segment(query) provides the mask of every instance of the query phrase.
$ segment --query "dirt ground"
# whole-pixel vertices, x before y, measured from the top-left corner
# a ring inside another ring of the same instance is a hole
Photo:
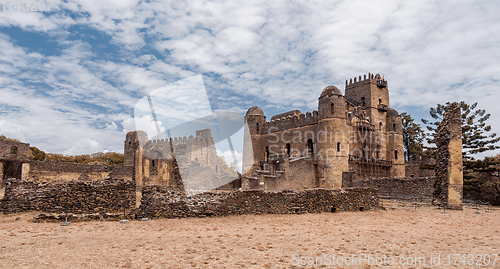
[[[293,268],[308,264],[313,267],[360,268],[381,268],[389,265],[393,268],[444,268],[457,267],[500,268],[500,208],[494,208],[490,214],[481,210],[479,215],[469,207],[462,211],[450,211],[446,214],[429,207],[418,208],[416,213],[409,208],[397,208],[392,210],[293,215],[253,215],[213,218],[167,219],[143,221],[131,221],[125,225],[115,221],[98,221],[73,223],[69,226],[62,226],[58,223],[34,223],[29,221],[35,214],[0,215],[0,268],[114,268],[118,267],[133,268]]]

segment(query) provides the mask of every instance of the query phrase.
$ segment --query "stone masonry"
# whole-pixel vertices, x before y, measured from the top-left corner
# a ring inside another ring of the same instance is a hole
[[[322,189],[315,189],[299,191],[283,191],[279,192],[259,191],[208,192],[187,197],[183,192],[157,186],[147,186],[143,188],[140,210],[141,217],[160,218],[202,217],[213,216],[222,216],[248,214],[290,214],[370,210],[379,208],[379,201],[375,190],[367,188],[345,189],[340,190]]]
[[[247,189],[261,189],[270,190],[316,188],[338,189],[342,187],[342,173],[347,172],[354,172],[358,178],[405,177],[405,166],[402,133],[402,121],[398,112],[389,106],[389,94],[387,81],[379,75],[369,74],[346,81],[345,96],[336,86],[327,86],[318,97],[318,110],[304,113],[295,110],[276,115],[267,121],[263,111],[258,107],[251,107],[247,112],[245,117],[248,136],[245,137],[243,157],[243,168],[246,172],[242,179],[242,188]]]
[[[460,105],[455,102],[448,105],[445,109],[442,122],[438,126],[435,140],[437,148],[436,153],[436,166],[435,168],[436,180],[434,188],[434,197],[437,202],[449,208],[458,209],[462,209],[463,185],[462,147],[461,118],[461,112]]]
[[[111,212],[120,211],[124,208],[130,208],[134,207],[136,199],[136,190],[134,181],[118,180],[90,181],[62,181],[51,183],[40,183],[15,179],[7,180],[5,195],[0,204],[0,210],[4,213],[11,213],[27,211],[39,211],[57,213],[62,213],[66,211],[73,213],[98,213],[102,211]]]

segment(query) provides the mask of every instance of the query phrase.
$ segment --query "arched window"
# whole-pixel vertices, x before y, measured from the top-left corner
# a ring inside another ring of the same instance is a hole
[[[335,104],[331,103],[331,114],[334,114],[334,105]]]
[[[259,123],[256,123],[256,131],[259,132]]]
[[[151,160],[151,167],[155,167],[155,160]]]
[[[307,142],[309,156],[313,158],[314,158],[313,140],[311,139],[310,138]]]
[[[382,129],[383,123],[381,122],[379,122],[379,130],[382,131]]]
[[[380,97],[379,99],[379,105],[383,104],[382,103],[382,99]]]
[[[265,150],[265,160],[268,161],[269,159],[269,146],[267,146]]]
[[[286,146],[286,152],[289,158],[291,155],[291,147],[290,143],[287,143]]]
[[[341,150],[341,144],[339,141],[337,144],[337,152],[340,152]]]
[[[366,105],[365,101],[365,97],[362,97],[361,100],[361,105],[364,106]]]
[[[393,126],[393,130],[396,131],[396,124],[394,122]]]
[[[397,160],[398,158],[398,152],[396,149],[394,152],[394,159]]]

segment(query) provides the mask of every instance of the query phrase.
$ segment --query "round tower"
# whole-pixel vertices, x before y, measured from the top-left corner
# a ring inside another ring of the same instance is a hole
[[[261,137],[266,120],[264,113],[259,107],[253,105],[247,112],[245,118],[245,127],[243,157],[243,172],[250,173],[259,166],[259,162],[265,160],[265,150]]]
[[[317,134],[313,142],[316,147],[317,156],[316,157],[318,167],[319,183],[319,187],[326,188],[332,188],[337,189],[342,187],[342,173],[348,171],[348,157],[349,147],[347,143],[349,135],[345,112],[346,108],[345,100],[340,90],[334,86],[328,86],[322,92],[318,100],[318,112],[319,116]]]
[[[320,118],[345,118],[345,100],[341,92],[337,87],[333,86],[328,86],[324,88],[318,100],[318,113]]]

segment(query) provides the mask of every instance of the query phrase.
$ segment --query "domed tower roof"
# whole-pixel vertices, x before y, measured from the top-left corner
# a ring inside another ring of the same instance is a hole
[[[336,87],[331,85],[324,88],[320,96],[320,98],[325,96],[329,96],[338,95],[342,96],[342,94],[340,90]]]
[[[256,116],[264,116],[264,113],[262,109],[256,106],[254,106],[249,109],[248,110],[246,114],[246,116],[251,116],[249,115]]]
[[[396,110],[392,108],[388,108],[387,112],[387,116],[390,117],[398,117],[400,116],[398,112]]]

